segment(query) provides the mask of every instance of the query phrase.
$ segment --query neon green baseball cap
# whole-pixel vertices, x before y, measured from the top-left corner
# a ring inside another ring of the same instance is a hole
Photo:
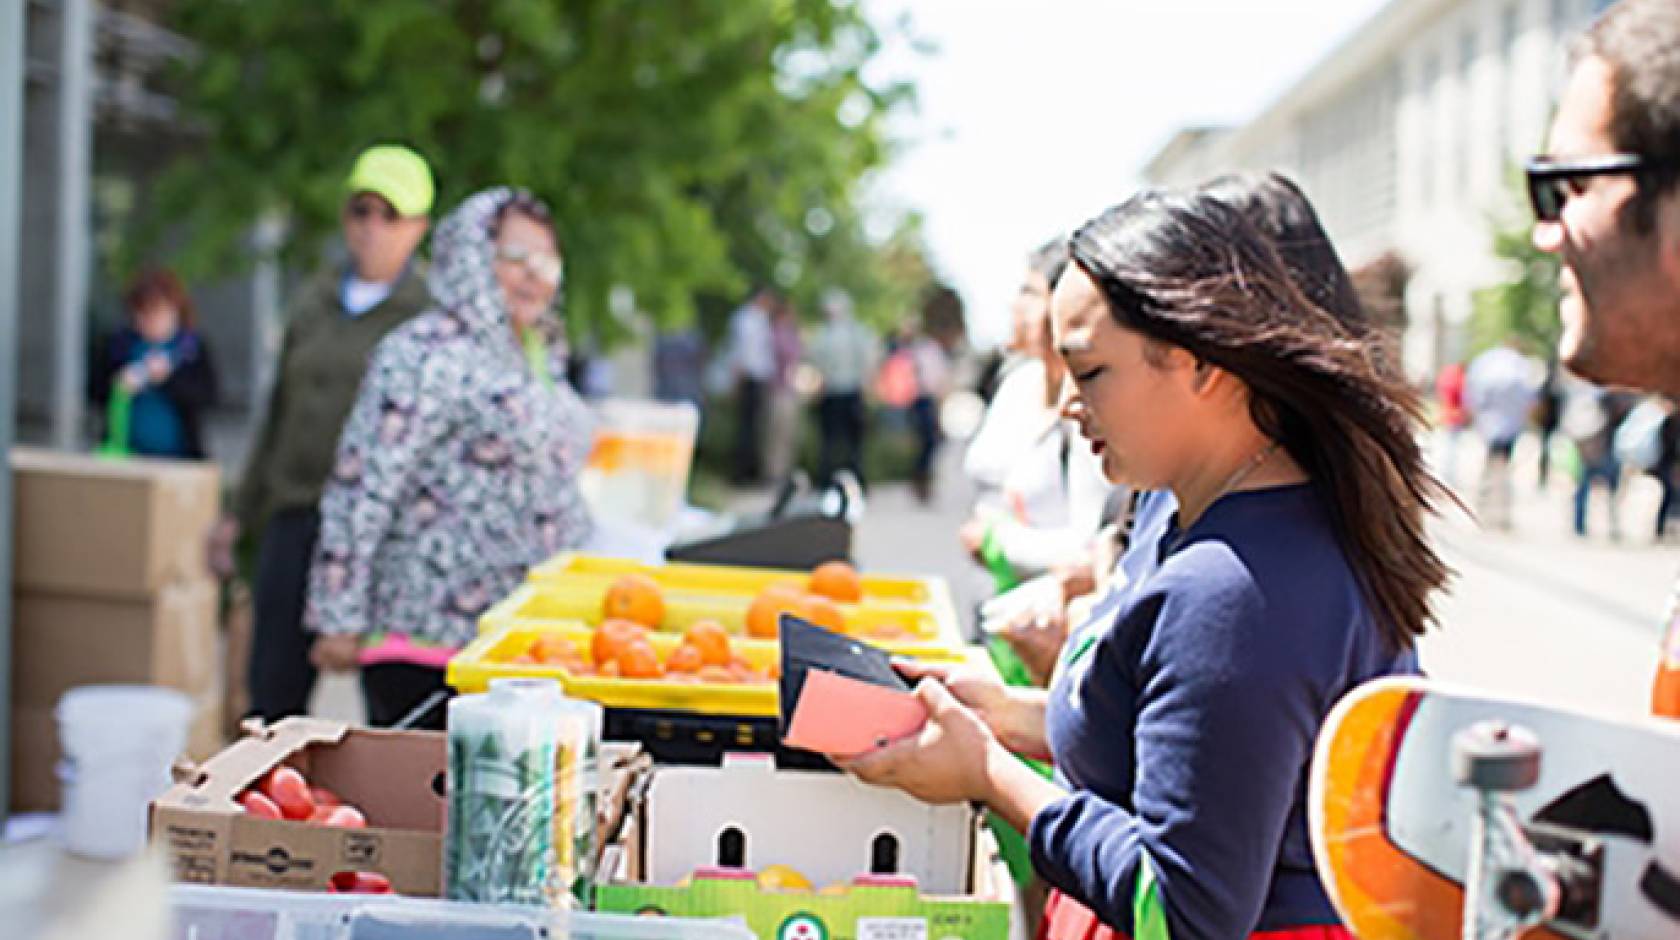
[[[378,145],[363,151],[357,159],[346,183],[347,193],[369,192],[384,197],[403,217],[426,216],[432,208],[435,192],[433,179],[426,160],[410,148],[397,145]]]

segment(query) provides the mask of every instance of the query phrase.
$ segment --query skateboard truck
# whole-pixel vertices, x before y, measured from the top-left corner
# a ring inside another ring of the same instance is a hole
[[[1506,940],[1535,925],[1560,920],[1589,926],[1595,923],[1601,852],[1596,842],[1524,826],[1510,794],[1531,788],[1539,778],[1541,749],[1537,736],[1525,728],[1496,720],[1480,722],[1459,732],[1453,739],[1452,769],[1456,783],[1477,790],[1477,806],[1472,822],[1462,933],[1463,940]]]

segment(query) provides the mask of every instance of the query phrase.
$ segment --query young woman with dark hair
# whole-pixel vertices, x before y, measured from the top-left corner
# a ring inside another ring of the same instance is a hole
[[[1165,525],[1130,550],[1146,561],[1066,646],[1048,693],[1006,688],[973,672],[910,668],[931,718],[918,734],[840,761],[858,776],[932,801],[979,800],[1028,833],[1036,870],[1057,890],[1041,933],[1056,940],[1124,934],[1185,938],[1346,937],[1313,868],[1306,827],[1305,776],[1321,719],[1344,692],[1376,676],[1416,671],[1415,640],[1431,620],[1430,598],[1450,574],[1424,537],[1425,518],[1448,493],[1426,470],[1414,434],[1421,418],[1415,393],[1377,364],[1361,332],[1304,296],[1271,241],[1237,210],[1207,193],[1146,192],[1101,215],[1072,236],[1070,266],[1054,296],[1054,336],[1076,386],[1067,406],[1113,482],[1172,492],[1178,506]],[[1053,756],[1058,779],[1043,781],[1008,752]]]

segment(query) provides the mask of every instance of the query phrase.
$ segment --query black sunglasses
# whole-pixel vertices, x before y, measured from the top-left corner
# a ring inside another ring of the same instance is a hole
[[[1537,220],[1543,222],[1557,222],[1568,199],[1580,192],[1580,181],[1600,176],[1637,174],[1668,165],[1634,154],[1611,154],[1574,161],[1558,161],[1542,157],[1531,158],[1525,165],[1528,195]]]
[[[376,199],[355,199],[350,202],[347,208],[348,215],[359,221],[376,215],[380,217],[386,222],[396,222],[400,216],[394,207],[384,201]]]

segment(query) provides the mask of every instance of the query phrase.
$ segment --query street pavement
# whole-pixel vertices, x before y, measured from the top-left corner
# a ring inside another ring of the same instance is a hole
[[[1445,558],[1459,570],[1456,581],[1439,606],[1441,627],[1420,646],[1425,668],[1433,676],[1535,700],[1613,714],[1636,714],[1646,711],[1661,623],[1673,581],[1680,572],[1680,549],[1653,541],[1653,522],[1660,491],[1654,480],[1641,474],[1625,477],[1620,495],[1621,539],[1611,539],[1607,519],[1608,501],[1602,490],[1594,494],[1588,517],[1588,537],[1576,538],[1571,529],[1572,482],[1555,475],[1546,489],[1537,485],[1538,441],[1522,440],[1514,459],[1517,498],[1510,532],[1488,531],[1457,512],[1443,519],[1432,529]],[[1463,440],[1455,473],[1466,503],[1472,503],[1481,461],[1473,439]]]

